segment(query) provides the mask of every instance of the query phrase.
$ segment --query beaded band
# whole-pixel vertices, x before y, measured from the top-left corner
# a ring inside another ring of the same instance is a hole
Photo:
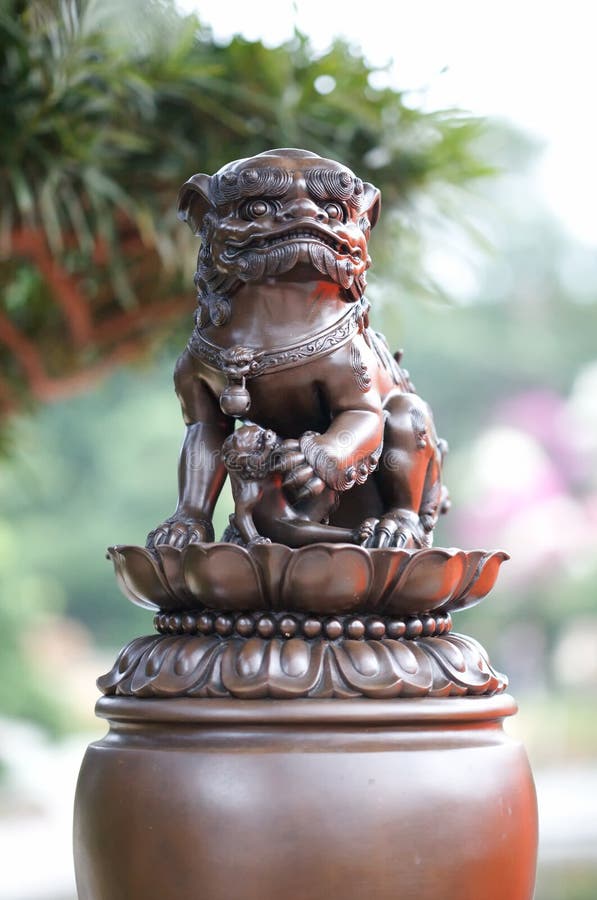
[[[160,634],[218,635],[223,638],[234,636],[245,638],[256,636],[265,639],[280,637],[287,639],[298,637],[310,640],[321,638],[333,641],[341,638],[355,640],[367,639],[373,640],[428,637],[448,633],[452,628],[451,614],[403,618],[366,616],[335,616],[325,617],[292,613],[255,612],[225,613],[206,610],[188,612],[172,613],[158,613],[154,618],[154,627]]]

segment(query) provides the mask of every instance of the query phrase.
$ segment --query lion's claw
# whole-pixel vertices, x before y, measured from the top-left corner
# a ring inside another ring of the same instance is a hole
[[[370,518],[365,520],[360,527],[363,536],[362,545],[368,548],[419,548],[428,546],[428,537],[418,516],[410,510],[391,510],[378,519]]]
[[[148,534],[146,545],[147,549],[154,549],[158,546],[163,545],[171,546],[177,549],[182,549],[190,544],[213,541],[214,535],[212,523],[205,519],[177,518],[173,516]]]

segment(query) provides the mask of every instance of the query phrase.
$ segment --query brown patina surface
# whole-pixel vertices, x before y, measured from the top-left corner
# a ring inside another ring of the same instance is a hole
[[[196,276],[198,303],[195,330],[176,367],[175,382],[187,428],[180,466],[180,496],[175,514],[149,534],[149,545],[170,544],[177,547],[213,539],[212,511],[228,471],[236,500],[232,526],[223,539],[246,543],[273,540],[293,547],[315,542],[353,542],[368,546],[429,547],[436,519],[448,502],[441,484],[441,466],[445,445],[437,437],[429,407],[415,392],[407,374],[390,352],[384,338],[370,327],[365,275],[370,263],[367,241],[380,213],[380,192],[339,163],[302,150],[284,149],[229,163],[213,176],[195,175],[180,190],[179,213],[202,239]],[[237,418],[244,426],[232,434]]]
[[[517,707],[477,641],[452,631],[452,613],[478,602],[492,589],[505,552],[432,548],[433,527],[449,503],[440,478],[444,444],[437,437],[430,411],[370,321],[365,292],[369,234],[379,215],[379,192],[341,164],[305,151],[284,149],[231,163],[212,176],[196,175],[182,187],[178,212],[202,238],[195,281],[199,297],[195,328],[176,368],[175,381],[187,429],[181,457],[179,502],[175,514],[151,532],[146,547],[110,547],[121,590],[132,602],[154,611],[156,633],[130,641],[98,684],[103,694],[96,711],[111,725],[107,736],[89,748],[81,770],[74,816],[79,900],[412,900],[531,900],[538,833],[534,787],[523,746],[503,732],[502,722]],[[226,476],[230,477],[235,509],[222,541],[213,541],[212,514]]]
[[[198,302],[193,331],[175,369],[175,384],[186,424],[179,474],[179,502],[174,514],[149,534],[146,547],[116,547],[109,550],[122,591],[135,603],[156,611],[156,635],[131,642],[99,685],[104,693],[136,696],[353,697],[489,694],[503,691],[508,680],[493,670],[483,649],[468,637],[450,634],[445,615],[480,601],[491,589],[507,553],[432,548],[433,528],[450,503],[440,475],[446,444],[438,438],[430,411],[382,336],[371,327],[365,293],[369,238],[380,212],[380,192],[340,163],[299,149],[279,149],[229,163],[213,175],[193,175],[179,191],[179,215],[201,239],[195,278]],[[214,541],[212,513],[226,477],[230,478],[235,509],[221,541]]]

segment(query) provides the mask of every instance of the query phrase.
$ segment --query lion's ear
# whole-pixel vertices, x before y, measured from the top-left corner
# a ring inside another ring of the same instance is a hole
[[[211,176],[204,174],[195,174],[181,188],[178,198],[178,218],[188,223],[195,234],[199,233],[204,216],[212,206],[210,199],[210,188]]]
[[[381,207],[381,193],[375,186],[366,182],[363,185],[363,198],[365,211],[370,222],[372,228],[375,226],[379,218]]]

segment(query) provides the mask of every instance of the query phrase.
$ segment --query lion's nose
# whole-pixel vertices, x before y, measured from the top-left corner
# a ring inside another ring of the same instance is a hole
[[[279,212],[276,217],[279,221],[288,222],[302,218],[310,218],[322,223],[327,223],[329,218],[326,212],[320,208],[317,204],[307,197],[298,197],[286,203]]]

